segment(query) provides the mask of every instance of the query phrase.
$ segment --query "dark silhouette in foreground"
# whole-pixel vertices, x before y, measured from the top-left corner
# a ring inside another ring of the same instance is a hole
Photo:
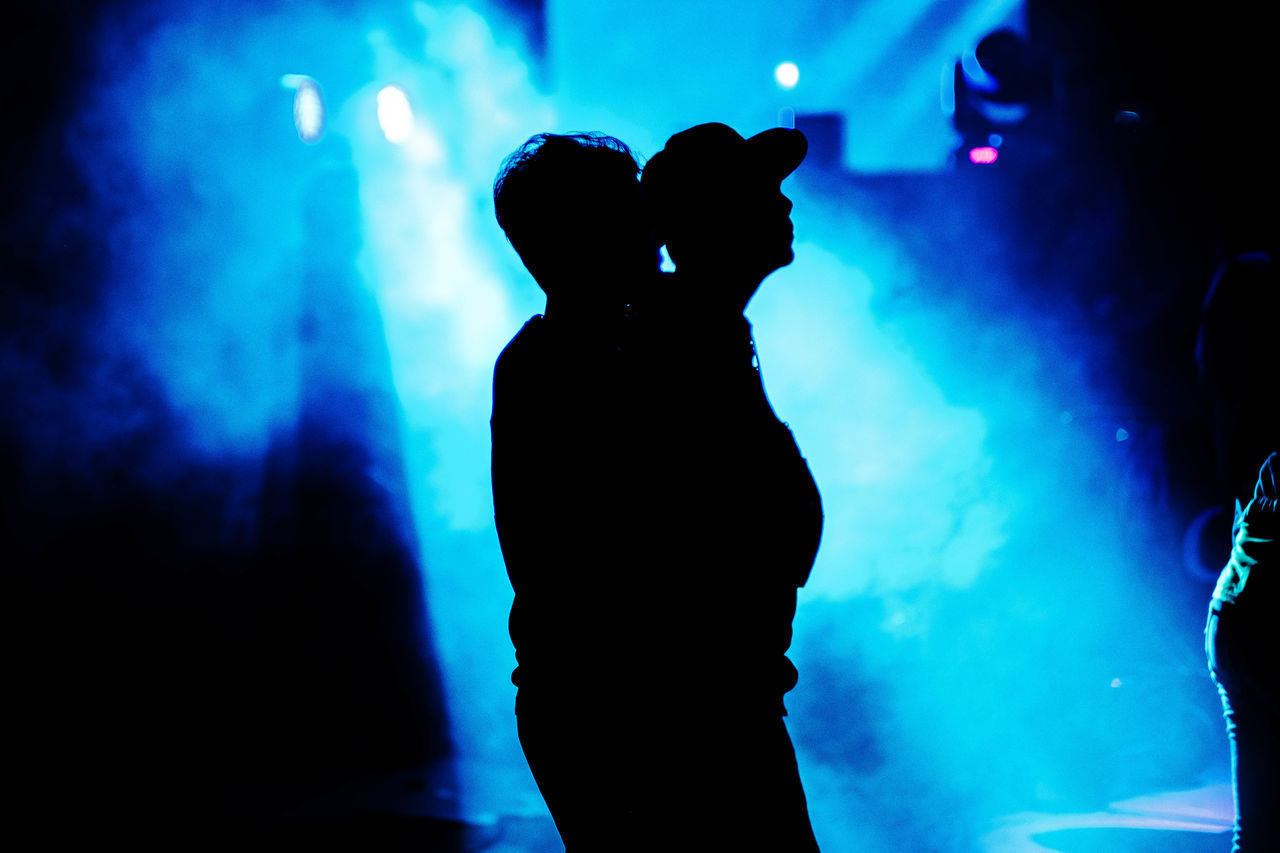
[[[637,519],[643,505],[634,450],[639,433],[622,348],[628,305],[638,289],[651,284],[658,271],[657,247],[643,207],[636,163],[625,144],[604,136],[535,136],[505,163],[494,190],[497,219],[547,297],[546,312],[530,319],[502,352],[495,368],[492,421],[492,471],[496,526],[514,595],[509,627],[516,654],[517,715],[520,739],[532,771],[568,850],[609,849],[632,832],[627,822],[635,798],[628,786],[646,748],[634,734],[649,712],[631,699],[657,692],[659,658],[646,654],[646,645],[673,625],[661,618],[646,618],[645,600],[668,569],[643,557],[651,535]]]
[[[789,429],[778,420],[764,392],[750,326],[742,313],[765,277],[793,260],[791,205],[780,184],[803,160],[807,142],[799,131],[776,129],[745,139],[725,125],[712,122],[678,133],[647,163],[641,180],[653,208],[659,236],[677,268],[638,316],[661,330],[651,336],[680,344],[662,348],[667,361],[660,377],[689,427],[670,455],[686,459],[702,492],[680,494],[682,514],[694,524],[686,539],[705,550],[691,556],[691,583],[704,614],[695,624],[692,647],[707,658],[689,670],[695,681],[686,688],[704,717],[699,723],[732,743],[719,793],[725,813],[738,815],[732,828],[703,824],[705,834],[695,839],[702,849],[720,844],[776,850],[816,850],[793,750],[784,722],[783,695],[797,683],[797,672],[785,655],[791,641],[797,589],[806,582],[819,545],[824,517],[816,485]]]
[[[1274,261],[1265,254],[1237,257],[1221,269],[1206,300],[1198,356],[1214,401],[1218,461],[1236,497],[1231,553],[1215,588],[1206,625],[1206,650],[1210,671],[1221,696],[1231,752],[1232,777],[1236,809],[1232,850],[1247,853],[1280,849],[1280,825],[1275,808],[1274,781],[1280,772],[1280,668],[1274,651],[1280,639],[1276,616],[1280,611],[1280,591],[1275,574],[1280,568],[1280,487],[1280,423],[1275,419],[1276,375],[1274,342],[1280,286]]]
[[[791,261],[789,207],[779,185],[804,156],[804,138],[794,131],[772,131],[747,141],[722,125],[704,125],[677,135],[648,163],[641,195],[634,162],[618,142],[596,137],[537,137],[505,164],[494,194],[499,220],[548,297],[547,314],[532,318],[504,351],[494,372],[493,473],[496,522],[515,596],[510,627],[516,651],[520,742],[569,850],[816,849],[790,741],[783,723],[782,695],[796,683],[796,670],[786,658],[796,600],[816,554],[823,519],[817,489],[788,429],[777,420],[764,394],[743,309],[764,276]],[[653,221],[678,267],[675,275],[658,274]],[[547,238],[530,241],[512,210],[534,209]]]

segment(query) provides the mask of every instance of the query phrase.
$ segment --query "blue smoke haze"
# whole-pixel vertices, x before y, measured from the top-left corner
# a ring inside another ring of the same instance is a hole
[[[492,525],[487,439],[492,363],[502,347],[542,298],[492,218],[491,185],[499,162],[536,131],[603,130],[652,155],[669,133],[700,121],[725,120],[747,135],[772,125],[780,109],[846,112],[843,165],[856,172],[944,173],[955,139],[937,102],[939,71],[981,35],[1021,15],[1017,2],[890,3],[873,0],[799,4],[783,16],[775,3],[647,3],[644,12],[617,4],[548,0],[544,60],[520,19],[497,4],[364,2],[353,4],[176,4],[109,18],[98,41],[95,81],[70,132],[110,238],[109,283],[95,327],[97,348],[143,366],[174,413],[191,457],[256,459],[297,415],[304,381],[329,390],[321,418],[362,432],[393,461],[379,478],[408,484],[403,520],[416,544],[457,747],[458,812],[467,817],[546,814],[516,742],[506,617],[511,595]],[[1103,811],[1115,800],[1226,781],[1216,699],[1204,673],[1197,620],[1177,582],[1177,535],[1150,464],[1160,431],[1128,416],[1105,368],[1116,355],[1091,318],[1026,286],[1015,230],[991,212],[999,202],[964,196],[920,219],[894,212],[893,194],[804,166],[786,185],[795,202],[796,262],[768,280],[750,307],[769,396],[808,456],[828,512],[824,543],[798,611],[793,656],[802,677],[787,706],[816,831],[824,851],[1032,849],[988,840],[1011,814]],[[312,146],[297,138],[286,74],[306,74],[320,85],[326,108],[326,134]],[[389,143],[377,122],[377,92],[394,83],[413,106],[414,129],[403,145]],[[791,93],[775,87],[773,66],[795,60],[803,76]],[[1085,245],[1105,245],[1084,226],[1072,237]],[[106,369],[94,406],[109,398]]]

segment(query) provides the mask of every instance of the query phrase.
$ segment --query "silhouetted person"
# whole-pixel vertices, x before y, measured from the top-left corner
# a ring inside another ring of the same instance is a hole
[[[633,697],[645,693],[660,665],[648,648],[651,636],[668,626],[657,616],[645,583],[666,568],[646,559],[639,464],[636,459],[638,403],[624,359],[629,302],[658,275],[658,249],[639,185],[637,164],[624,143],[605,135],[536,135],[504,163],[494,188],[497,219],[547,298],[545,312],[530,319],[502,352],[495,367],[492,424],[492,472],[496,525],[514,595],[509,628],[516,651],[517,718],[521,744],[538,785],[569,851],[627,849],[635,805],[631,789],[643,738],[632,736],[646,712]]]
[[[658,368],[642,372],[642,380],[661,382],[646,395],[666,401],[666,429],[655,423],[657,470],[671,471],[676,485],[664,499],[679,547],[668,562],[680,568],[679,592],[690,612],[681,641],[679,703],[715,764],[713,791],[703,797],[718,819],[695,824],[701,833],[688,836],[697,849],[817,850],[792,746],[784,724],[783,694],[796,685],[797,672],[785,654],[790,645],[797,590],[806,581],[818,549],[823,520],[819,493],[789,429],[779,422],[765,394],[744,309],[765,277],[793,260],[791,206],[780,184],[802,161],[808,147],[802,133],[777,128],[746,139],[723,124],[703,124],[677,134],[647,164],[641,179],[654,213],[659,242],[664,242],[677,270],[644,296],[636,315],[641,339],[662,342],[651,349]]]
[[[1274,260],[1264,253],[1237,257],[1220,269],[1206,299],[1198,352],[1199,363],[1213,399],[1217,461],[1236,497],[1231,554],[1214,590],[1206,627],[1206,649],[1210,670],[1222,700],[1230,746],[1236,810],[1232,850],[1247,853],[1280,850],[1280,823],[1274,787],[1280,779],[1280,664],[1275,651],[1280,639],[1280,509],[1280,457],[1280,421],[1274,414],[1278,395],[1275,332],[1280,321],[1280,282]]]

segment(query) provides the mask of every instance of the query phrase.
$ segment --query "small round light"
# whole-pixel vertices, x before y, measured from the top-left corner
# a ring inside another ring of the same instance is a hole
[[[775,68],[774,73],[774,77],[779,86],[785,89],[792,89],[797,85],[799,78],[799,69],[795,63],[789,61],[785,61],[778,64]]]

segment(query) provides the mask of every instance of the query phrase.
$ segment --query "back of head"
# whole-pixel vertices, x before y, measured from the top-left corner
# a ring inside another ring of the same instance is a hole
[[[1205,379],[1232,394],[1245,394],[1261,385],[1264,378],[1273,378],[1274,369],[1269,360],[1273,356],[1276,331],[1280,326],[1280,271],[1270,253],[1258,252],[1233,257],[1217,271],[1204,301],[1196,355],[1201,372]]]
[[[609,278],[632,277],[656,271],[658,259],[650,218],[639,185],[639,167],[630,149],[618,139],[598,133],[555,134],[536,134],[504,161],[494,185],[494,204],[498,223],[540,286],[549,293],[559,285]]]
[[[1204,302],[1196,356],[1212,408],[1215,447],[1221,472],[1229,479],[1231,490],[1238,497],[1248,497],[1261,462],[1270,453],[1280,449],[1280,421],[1275,417],[1277,388],[1275,362],[1275,334],[1280,325],[1280,273],[1272,254],[1260,252],[1235,257],[1219,268]]]

